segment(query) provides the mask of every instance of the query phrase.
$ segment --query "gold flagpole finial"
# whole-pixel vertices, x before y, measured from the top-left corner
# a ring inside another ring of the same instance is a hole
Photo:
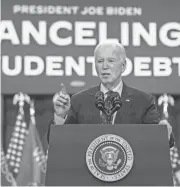
[[[30,102],[30,97],[28,95],[21,92],[19,93],[14,95],[13,99],[13,103],[15,106],[18,102],[19,106],[19,110],[23,115],[24,111],[23,109],[25,102],[29,104]]]

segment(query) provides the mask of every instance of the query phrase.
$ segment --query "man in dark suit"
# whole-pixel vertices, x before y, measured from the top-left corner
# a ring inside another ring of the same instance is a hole
[[[122,81],[121,74],[125,71],[126,67],[126,55],[124,47],[119,43],[107,41],[100,44],[96,47],[94,52],[95,60],[95,65],[97,73],[101,80],[101,84],[73,95],[71,99],[67,93],[64,84],[62,90],[54,96],[53,100],[54,106],[54,118],[53,122],[55,125],[72,124],[96,124],[101,123],[103,118],[103,114],[96,108],[95,103],[95,96],[98,91],[104,92],[105,99],[109,90],[113,91],[118,93],[121,98],[122,104],[121,108],[113,114],[112,119],[112,124],[165,124],[167,125],[170,147],[174,146],[174,140],[172,134],[172,127],[166,120],[160,121],[160,117],[155,104],[154,97],[151,95],[142,91],[128,86]]]

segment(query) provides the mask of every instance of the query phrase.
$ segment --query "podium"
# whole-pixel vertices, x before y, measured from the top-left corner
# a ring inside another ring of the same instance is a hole
[[[70,125],[56,126],[51,126],[49,147],[48,152],[48,157],[46,177],[46,186],[136,186],[173,186],[172,170],[170,160],[170,153],[167,132],[167,127],[163,125],[143,124],[117,124],[113,125],[93,124],[68,124]],[[133,152],[133,164],[131,169],[127,175],[118,181],[110,182],[104,181],[99,179],[92,174],[89,169],[86,162],[87,150],[90,145],[96,138],[106,134],[116,135],[128,142]]]

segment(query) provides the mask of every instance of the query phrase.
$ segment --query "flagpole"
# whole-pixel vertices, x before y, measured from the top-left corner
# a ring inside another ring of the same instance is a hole
[[[32,99],[30,102],[30,116],[32,124],[35,125],[36,124],[35,119],[35,111],[34,102]]]

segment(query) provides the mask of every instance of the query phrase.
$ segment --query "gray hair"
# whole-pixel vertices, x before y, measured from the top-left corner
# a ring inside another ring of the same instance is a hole
[[[105,46],[113,46],[116,48],[117,52],[118,50],[121,51],[122,55],[123,54],[125,60],[126,58],[126,52],[124,47],[121,43],[110,40],[106,40],[102,42],[97,45],[94,51],[94,56],[95,56],[100,47]]]

